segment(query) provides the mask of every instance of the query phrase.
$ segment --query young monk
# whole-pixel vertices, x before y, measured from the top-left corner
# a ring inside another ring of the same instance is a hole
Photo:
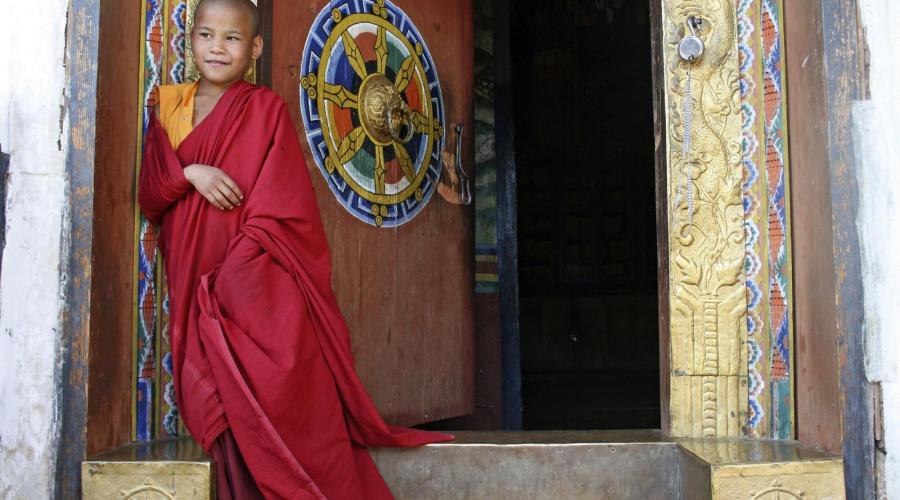
[[[369,446],[414,446],[451,439],[448,435],[390,426],[383,421],[355,373],[347,328],[332,292],[329,251],[304,159],[285,101],[270,91],[241,80],[262,49],[256,7],[247,0],[200,0],[191,37],[192,49],[201,77],[198,83],[159,87],[159,104],[148,125],[138,201],[148,219],[162,223],[159,245],[166,261],[171,307],[170,334],[177,402],[188,431],[216,461],[219,499],[292,498],[367,499],[392,498],[365,447]]]

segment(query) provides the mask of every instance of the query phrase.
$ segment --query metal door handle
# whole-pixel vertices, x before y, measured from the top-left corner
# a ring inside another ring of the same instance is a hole
[[[388,108],[387,113],[387,117],[388,131],[392,139],[396,142],[404,145],[410,142],[414,135],[415,131],[415,125],[410,117],[408,109],[404,106],[397,105],[395,108]],[[406,135],[402,136],[400,134],[404,124],[406,125]]]
[[[470,182],[462,166],[462,142],[464,127],[461,123],[453,126],[456,133],[455,162],[455,168],[459,181],[459,199],[463,205],[470,205],[472,202],[472,196]]]
[[[357,107],[361,124],[365,132],[382,144],[388,144],[392,142],[405,145],[410,142],[416,132],[409,108],[394,83],[389,80],[383,75],[375,74],[365,80],[359,90],[359,103]],[[405,134],[401,135],[405,126],[406,130]]]

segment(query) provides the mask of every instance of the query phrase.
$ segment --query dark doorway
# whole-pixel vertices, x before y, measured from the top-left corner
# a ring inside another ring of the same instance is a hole
[[[511,3],[510,22],[518,217],[522,397],[524,429],[586,429],[659,428],[659,358],[653,120],[649,4],[619,0],[517,0]]]

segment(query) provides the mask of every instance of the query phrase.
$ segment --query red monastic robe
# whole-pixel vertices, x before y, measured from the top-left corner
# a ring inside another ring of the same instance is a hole
[[[327,243],[309,176],[296,132],[284,101],[270,90],[240,81],[230,86],[210,113],[174,151],[156,117],[152,117],[146,136],[144,160],[140,177],[139,202],[146,217],[162,224],[159,245],[165,258],[170,297],[170,331],[177,402],[187,428],[206,450],[229,428],[256,483],[266,498],[322,498],[339,499],[392,498],[365,447],[412,446],[453,439],[448,435],[392,426],[383,421],[355,372],[347,328],[331,288],[331,265]],[[232,177],[245,195],[242,205],[230,211],[219,211],[193,189],[182,173],[185,166],[196,163],[216,166]]]

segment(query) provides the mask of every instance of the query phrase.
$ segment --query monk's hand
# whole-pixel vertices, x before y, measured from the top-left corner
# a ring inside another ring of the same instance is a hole
[[[200,164],[192,164],[183,169],[185,177],[201,195],[205,197],[212,205],[221,210],[230,210],[240,205],[243,198],[242,193],[233,179],[216,167]]]

